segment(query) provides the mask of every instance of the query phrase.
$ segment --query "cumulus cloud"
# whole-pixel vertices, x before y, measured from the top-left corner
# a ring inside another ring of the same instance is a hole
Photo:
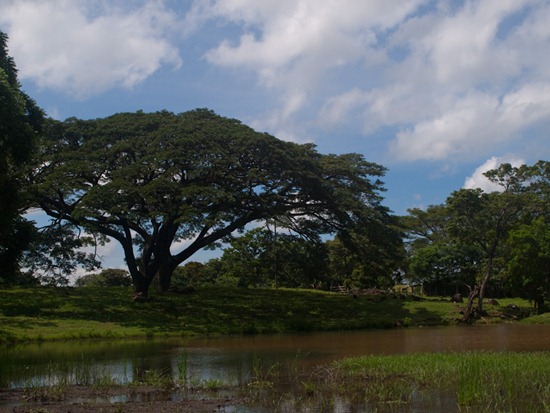
[[[116,87],[131,88],[143,81],[165,64],[179,67],[181,63],[177,48],[167,40],[169,31],[176,23],[176,17],[158,1],[143,1],[138,8],[126,9],[109,2],[89,2],[82,0],[23,0],[13,1],[5,0],[0,21],[5,26],[10,38],[10,52],[17,62],[20,77],[34,80],[40,87],[58,90],[79,98],[84,98],[101,93]]]
[[[20,68],[20,77],[33,79],[39,86],[63,91],[84,98],[118,87],[131,88],[149,77],[162,66],[179,67],[182,63],[176,43],[192,37],[194,50],[202,50],[204,60],[222,73],[234,73],[254,79],[265,97],[265,106],[247,116],[248,122],[258,129],[270,131],[280,137],[301,141],[315,130],[328,134],[341,127],[353,128],[367,140],[378,139],[390,140],[387,149],[391,159],[397,161],[444,161],[470,158],[485,159],[498,147],[505,152],[513,152],[520,141],[536,147],[535,134],[526,136],[536,128],[539,133],[550,125],[550,3],[546,0],[487,0],[481,1],[413,0],[405,2],[341,0],[337,1],[299,0],[195,0],[192,4],[157,0],[137,0],[130,2],[71,0],[2,0],[1,23],[10,36],[10,50]]]
[[[242,25],[243,31],[238,39],[227,38],[205,54],[206,59],[211,63],[222,67],[243,68],[257,74],[259,84],[282,94],[281,107],[274,109],[272,118],[281,120],[286,124],[292,123],[293,115],[309,107],[314,96],[327,87],[329,77],[340,70],[347,71],[347,65],[368,65],[384,57],[375,48],[378,31],[393,27],[402,21],[426,0],[416,0],[397,4],[381,0],[360,2],[353,0],[343,0],[339,2],[320,2],[316,0],[283,0],[258,2],[253,0],[215,0],[208,7],[196,6],[193,13],[203,19],[218,19]],[[304,96],[309,97],[296,105],[296,98]]]
[[[523,159],[519,159],[511,156],[497,157],[493,156],[477,168],[471,176],[467,177],[463,187],[466,189],[474,189],[479,188],[488,193],[503,190],[501,186],[492,182],[483,175],[487,171],[495,169],[500,165],[504,163],[508,163],[515,167],[518,167],[525,163]]]
[[[407,107],[412,108],[413,115],[408,119],[399,116],[394,120],[405,125],[390,145],[391,155],[402,160],[444,160],[452,156],[485,153],[495,146],[524,139],[524,131],[550,119],[549,77],[540,75],[548,72],[546,56],[536,63],[531,57],[532,52],[549,46],[550,32],[539,23],[538,13],[547,14],[550,9],[547,3],[530,3],[534,7],[525,9],[525,2],[503,1],[489,2],[467,2],[465,7],[454,14],[439,17],[432,30],[423,34],[412,46],[412,51],[406,60],[395,68],[395,79],[406,78],[406,73],[412,74],[409,80],[417,83],[407,82],[406,94],[393,96],[394,102],[390,105],[399,112],[408,112]],[[388,124],[386,112],[380,113],[375,96],[368,110],[368,117],[375,124]],[[410,93],[421,105],[411,105]],[[405,34],[409,29],[406,23],[402,29]]]
[[[392,159],[412,161],[423,160],[445,160],[458,155],[486,155],[494,146],[522,139],[526,130],[549,120],[550,55],[546,52],[550,43],[550,4],[543,0],[495,0],[454,2],[440,1],[417,1],[394,3],[381,0],[361,1],[320,2],[313,0],[284,0],[259,2],[252,0],[213,0],[206,5],[196,1],[195,14],[204,20],[219,19],[243,28],[238,36],[225,39],[205,54],[207,61],[218,66],[244,69],[256,73],[260,85],[281,94],[280,105],[269,119],[291,127],[297,113],[318,111],[317,122],[324,127],[337,127],[343,124],[360,123],[365,137],[375,136],[380,128],[390,126],[398,130],[389,148]],[[287,96],[303,96],[299,104],[290,105]]]
[[[501,144],[520,137],[523,130],[540,122],[550,119],[550,83],[527,84],[501,98],[492,94],[475,92],[457,100],[439,116],[416,123],[413,128],[400,131],[390,145],[390,150],[398,159],[413,160],[443,160],[456,155],[467,156],[477,153],[483,153]]]

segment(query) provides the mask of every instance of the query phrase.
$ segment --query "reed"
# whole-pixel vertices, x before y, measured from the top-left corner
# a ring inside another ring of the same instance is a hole
[[[177,360],[177,370],[178,376],[177,380],[179,384],[186,386],[187,386],[189,378],[188,375],[188,352],[184,350],[181,355]]]

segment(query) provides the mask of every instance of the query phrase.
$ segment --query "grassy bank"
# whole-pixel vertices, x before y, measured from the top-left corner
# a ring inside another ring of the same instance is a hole
[[[0,341],[13,341],[152,336],[160,335],[177,336],[212,334],[245,334],[385,328],[453,324],[459,318],[462,305],[450,303],[446,300],[426,299],[422,300],[401,297],[361,296],[356,297],[340,294],[305,290],[241,289],[203,288],[186,294],[156,294],[149,302],[136,303],[131,300],[131,290],[123,288],[34,288],[1,290],[0,311]],[[500,301],[500,306],[486,305],[491,317],[484,321],[495,321],[513,318],[516,314],[506,306],[512,302],[521,309],[529,306],[525,300]]]

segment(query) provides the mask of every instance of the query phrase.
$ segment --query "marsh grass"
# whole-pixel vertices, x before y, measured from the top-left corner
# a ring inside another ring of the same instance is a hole
[[[183,385],[187,385],[189,379],[188,374],[188,353],[185,349],[177,360],[176,362],[177,368],[177,379],[178,383]]]
[[[345,394],[355,398],[359,397],[371,403],[408,403],[414,400],[422,399],[429,400],[433,394],[450,393],[455,395],[457,404],[464,409],[483,406],[491,411],[546,411],[550,403],[550,352],[528,353],[469,352],[467,353],[454,353],[420,354],[389,356],[369,356],[344,360],[334,364],[329,370],[330,376],[324,374],[323,386],[336,392]]]
[[[114,374],[105,367],[98,366],[93,359],[86,359],[84,358],[76,363],[73,361],[64,361],[50,362],[45,365],[32,365],[24,367],[24,378],[22,383],[11,383],[16,387],[22,387],[29,390],[47,388],[64,388],[71,385],[86,386],[97,388],[102,388],[114,386],[120,384],[120,380],[117,379]]]
[[[178,370],[150,370],[132,371],[132,381],[123,385],[133,387],[149,386],[167,391],[195,391],[218,392],[229,388],[274,409],[268,411],[327,411],[336,405],[365,406],[366,411],[391,411],[392,406],[412,405],[417,402],[440,404],[442,398],[450,398],[453,405],[466,412],[492,411],[499,412],[548,412],[550,407],[550,352],[527,353],[499,352],[468,352],[464,353],[429,353],[398,355],[376,355],[346,359],[306,372],[292,366],[287,372],[279,363],[271,363],[259,357],[253,360],[249,387],[239,390],[219,379],[196,379],[189,377],[187,354],[183,352],[177,364]],[[75,385],[106,389],[122,385],[113,373],[104,367],[98,368],[93,358],[82,357],[78,363],[68,362],[49,363],[45,370],[29,371],[29,381],[24,385],[26,399],[43,402],[64,400],[69,387]],[[294,379],[292,394],[281,392],[280,379],[284,381]],[[41,380],[33,381],[40,374]]]

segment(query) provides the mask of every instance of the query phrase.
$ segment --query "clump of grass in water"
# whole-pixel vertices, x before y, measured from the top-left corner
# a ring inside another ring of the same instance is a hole
[[[155,387],[169,387],[173,386],[173,379],[167,374],[161,371],[153,370],[146,370],[140,379],[138,380],[136,384],[143,384]]]
[[[179,384],[187,385],[189,380],[188,375],[188,355],[187,351],[184,351],[181,356],[177,359],[177,363],[178,379]]]
[[[204,380],[202,383],[202,388],[208,390],[213,391],[217,391],[223,388],[225,385],[222,380],[214,379],[207,379],[209,380]]]
[[[496,410],[508,409],[518,405],[519,401],[523,400],[526,406],[549,405],[550,401],[550,395],[548,390],[550,379],[550,359],[548,353],[523,354],[513,353],[500,354],[496,353],[474,353],[467,359],[462,360],[458,374],[457,396],[459,405],[467,406],[487,404]]]
[[[280,367],[281,367],[279,363],[268,365],[264,365],[264,361],[259,357],[255,354],[252,360],[252,379],[248,385],[249,387],[264,388],[273,387],[274,382],[277,378],[280,372]]]

